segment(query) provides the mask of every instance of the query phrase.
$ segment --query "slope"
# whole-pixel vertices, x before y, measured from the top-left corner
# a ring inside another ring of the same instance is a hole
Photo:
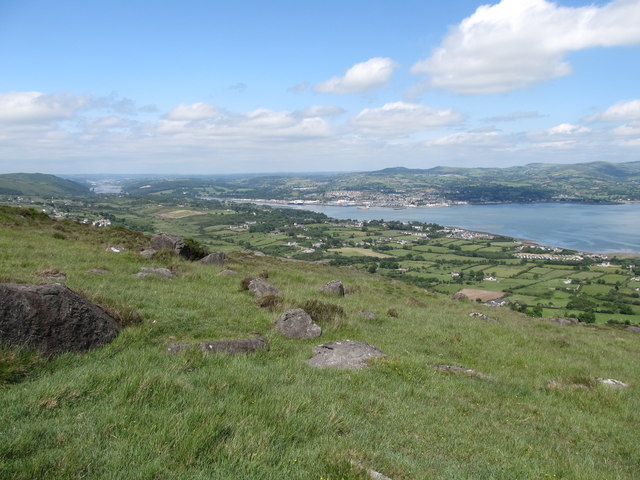
[[[635,479],[640,463],[640,449],[632,427],[640,422],[637,361],[640,351],[637,334],[608,327],[563,326],[469,303],[461,303],[408,285],[352,270],[235,252],[227,264],[237,275],[219,275],[219,269],[168,257],[148,261],[136,253],[148,240],[122,229],[97,229],[4,208],[0,217],[0,268],[4,281],[39,282],[38,273],[52,268],[66,273],[66,284],[131,319],[141,316],[107,347],[82,355],[65,354],[47,361],[33,361],[0,392],[0,478],[89,478],[362,479],[368,477],[359,464],[395,479],[541,478],[588,479]],[[347,338],[372,343],[390,356],[361,371],[315,370],[305,364],[314,345]],[[272,331],[273,320],[284,310],[313,299],[343,308],[345,315],[322,320],[323,336],[314,340],[291,340]],[[271,343],[271,350],[252,356],[206,355],[197,350],[171,355],[164,351],[169,342],[245,337],[255,332],[265,335]],[[269,281],[283,291],[283,302],[272,311],[258,307],[255,297],[239,288],[241,279],[268,269]],[[316,290],[333,278],[343,279],[348,294],[341,298],[320,296]],[[178,275],[165,279],[132,277],[143,265],[171,268]],[[494,378],[490,380],[432,368],[442,364],[472,368]],[[617,390],[600,384],[596,378],[616,378],[631,385]],[[16,360],[15,350],[2,349],[4,365]],[[116,243],[127,247],[120,255],[104,251]],[[483,312],[496,322],[468,316],[472,312]],[[102,275],[87,273],[93,267],[108,271]]]

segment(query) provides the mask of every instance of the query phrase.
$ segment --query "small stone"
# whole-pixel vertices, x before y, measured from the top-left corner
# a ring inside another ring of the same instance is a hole
[[[497,320],[482,313],[478,312],[473,312],[469,314],[469,317],[482,319],[483,320],[490,322],[497,322]]]
[[[191,347],[199,347],[203,352],[210,353],[225,353],[229,354],[252,353],[269,350],[269,344],[267,339],[257,335],[251,338],[226,340],[211,341],[190,343],[172,343],[167,348],[167,352],[172,353],[177,353]]]
[[[225,269],[221,271],[220,270],[219,275],[236,275],[237,273],[236,271],[229,269]]]
[[[609,386],[615,388],[627,388],[629,385],[619,380],[613,379],[611,379],[597,378],[597,381],[604,385]]]
[[[640,327],[636,326],[627,326],[629,327],[625,328],[625,331],[636,333],[640,333]]]
[[[109,271],[104,269],[95,268],[87,271],[88,274],[101,275],[105,275],[110,273]]]
[[[125,251],[125,248],[120,246],[108,246],[105,251],[111,253],[121,253]]]
[[[364,310],[361,310],[357,313],[360,315],[368,319],[373,320],[377,318],[376,314],[372,312]]]
[[[469,368],[460,366],[442,365],[433,365],[436,370],[447,372],[459,373],[480,378],[486,380],[493,380],[493,377]]]
[[[142,251],[141,250],[140,255],[149,260],[153,258],[153,257],[157,251],[153,249],[146,249]]]
[[[133,276],[137,278],[158,277],[173,277],[174,275],[170,270],[166,268],[156,267],[141,267],[141,271]]]

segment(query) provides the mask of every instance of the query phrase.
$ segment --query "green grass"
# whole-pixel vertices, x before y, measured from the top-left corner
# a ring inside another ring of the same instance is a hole
[[[639,373],[636,365],[640,350],[637,334],[602,326],[560,326],[502,309],[494,310],[354,270],[233,253],[227,267],[239,271],[237,276],[219,276],[220,269],[174,259],[147,261],[135,253],[145,243],[138,237],[119,239],[130,247],[123,255],[104,252],[114,232],[67,225],[65,240],[55,239],[56,225],[43,220],[41,224],[0,225],[0,266],[4,277],[36,284],[35,272],[54,267],[67,273],[67,286],[140,313],[143,322],[126,328],[111,344],[86,354],[65,354],[47,361],[24,352],[3,349],[3,363],[17,368],[0,389],[0,478],[23,479],[343,479],[365,479],[367,474],[350,463],[356,462],[395,479],[635,479],[640,465],[640,449],[633,426],[640,423]],[[314,345],[347,338],[372,343],[390,356],[361,371],[315,370],[305,364]],[[324,325],[323,337],[311,340],[285,339],[271,328],[280,311],[317,299],[343,308],[345,316]],[[252,356],[206,355],[196,350],[173,355],[164,350],[172,341],[198,341],[249,336],[254,331],[268,337],[272,349]],[[269,281],[283,291],[283,308],[275,313],[259,308],[253,295],[240,289],[240,279],[269,270]],[[139,279],[132,276],[143,265],[170,266],[180,274],[172,279]],[[462,365],[493,376],[493,381],[435,371],[434,364]],[[343,298],[319,296],[316,290],[333,278],[341,278],[350,293]],[[617,390],[595,384],[598,377],[619,379],[630,384],[629,389]],[[494,324],[467,316],[476,310],[498,319]],[[101,276],[85,273],[90,268],[105,268],[111,273]],[[360,310],[375,312],[375,320],[362,317]],[[396,319],[386,314],[391,307],[399,313]]]

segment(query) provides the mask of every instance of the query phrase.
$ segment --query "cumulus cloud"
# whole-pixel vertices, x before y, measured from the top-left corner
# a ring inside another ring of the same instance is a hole
[[[397,65],[391,58],[376,57],[364,62],[356,64],[347,70],[342,77],[333,77],[314,86],[314,91],[322,93],[333,93],[340,94],[357,93],[366,91],[376,87],[382,86],[389,81]]]
[[[0,93],[0,122],[16,124],[17,123],[44,123],[54,121],[63,120],[72,117],[77,111],[88,103],[89,99],[88,97],[63,94],[47,94],[31,91],[33,92],[16,92]]]
[[[602,112],[598,114],[588,117],[586,121],[601,121],[608,122],[627,121],[640,120],[640,99],[633,100],[619,102],[611,106]]]
[[[211,104],[202,102],[191,104],[182,104],[172,110],[158,121],[156,132],[162,135],[172,135],[183,138],[197,138],[201,141],[207,139],[219,141],[234,140],[243,138],[250,142],[268,138],[297,138],[321,137],[329,135],[332,130],[331,126],[321,117],[321,113],[328,114],[330,107],[314,107],[305,115],[300,114],[300,112],[278,111],[263,108],[244,113],[232,113],[224,111]],[[314,108],[317,114],[312,115]]]
[[[572,72],[571,66],[565,59],[566,53],[589,48],[634,45],[640,43],[640,0],[615,0],[603,6],[562,7],[545,0],[503,0],[496,4],[481,6],[469,17],[453,28],[430,57],[414,64],[411,70],[413,74],[424,74],[428,75],[427,88],[442,88],[465,94],[490,94],[526,88],[536,83],[567,75]]]
[[[352,119],[352,123],[362,134],[389,137],[407,136],[420,131],[456,124],[462,121],[462,115],[450,109],[438,109],[426,106],[401,102],[386,103],[381,107],[364,109]]]

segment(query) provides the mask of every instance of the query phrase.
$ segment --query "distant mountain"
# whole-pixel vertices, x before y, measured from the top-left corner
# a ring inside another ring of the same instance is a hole
[[[62,197],[84,195],[90,193],[89,188],[81,184],[52,175],[36,173],[16,173],[12,174],[0,174],[0,195],[34,196],[51,197]]]

